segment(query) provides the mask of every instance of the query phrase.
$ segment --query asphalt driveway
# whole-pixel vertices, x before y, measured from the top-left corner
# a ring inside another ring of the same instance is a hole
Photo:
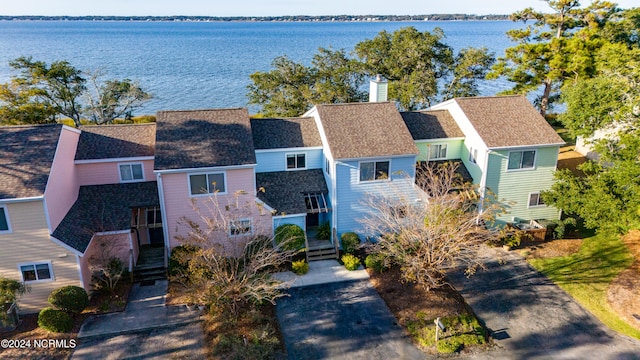
[[[277,314],[289,359],[424,359],[425,355],[413,345],[383,301],[367,279],[293,288],[288,291],[291,296],[280,299],[277,304]]]
[[[488,268],[484,271],[480,270],[473,276],[467,279],[461,270],[450,275],[449,279],[473,309],[476,314],[492,332],[498,346],[495,350],[471,357],[477,359],[617,359],[640,359],[640,341],[620,335],[611,330],[579,305],[565,292],[531,267],[523,258],[512,252],[508,253],[500,249],[485,247],[479,255]]]

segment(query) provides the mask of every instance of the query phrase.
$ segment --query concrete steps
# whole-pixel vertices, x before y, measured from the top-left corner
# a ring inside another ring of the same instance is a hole
[[[138,261],[134,269],[134,281],[138,282],[156,280],[163,280],[167,278],[166,269],[164,265],[164,248],[159,247],[141,246]]]

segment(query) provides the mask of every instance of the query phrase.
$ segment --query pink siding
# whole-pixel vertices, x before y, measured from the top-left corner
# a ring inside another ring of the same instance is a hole
[[[130,162],[143,164],[144,177],[144,181],[154,181],[155,177],[153,170],[154,164],[153,160],[145,160],[143,161],[117,161],[111,162],[89,163],[76,164],[77,175],[80,186],[89,185],[115,184],[120,183],[119,170],[118,164]]]
[[[79,133],[63,127],[59,140],[49,176],[48,182],[44,194],[52,232],[60,223],[77,198],[79,186],[74,165],[74,159],[79,137]]]
[[[92,278],[90,267],[90,263],[96,259],[104,258],[108,259],[112,257],[117,257],[125,264],[125,268],[128,269],[129,265],[129,252],[130,246],[129,237],[130,233],[117,233],[119,234],[95,235],[91,241],[84,254],[80,259],[81,270],[83,279],[83,283],[85,290],[90,291],[92,290],[91,282]]]
[[[196,199],[198,206],[201,210],[201,214],[205,215],[212,213],[207,210],[207,205],[212,204],[211,197],[206,196],[190,197],[187,173],[162,174],[162,182],[167,223],[164,228],[168,234],[171,248],[180,245],[174,236],[179,235],[185,236],[187,232],[184,227],[178,224],[179,219],[183,216],[195,221],[200,217],[192,207],[191,199]],[[246,195],[239,195],[239,203],[247,206],[241,206],[244,213],[238,217],[245,218],[252,218],[254,234],[261,233],[272,234],[272,222],[271,215],[267,210],[261,212],[255,204],[254,175],[254,169],[226,170],[227,195],[217,195],[217,202],[223,206],[237,198],[233,195],[239,191],[246,191]],[[216,240],[228,242],[229,238],[226,233],[219,233]]]

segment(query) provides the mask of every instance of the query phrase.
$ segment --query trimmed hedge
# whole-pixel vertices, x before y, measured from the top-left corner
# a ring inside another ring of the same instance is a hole
[[[300,260],[292,262],[292,272],[293,272],[298,275],[302,275],[306,274],[309,270],[309,264],[303,259],[304,260]]]
[[[344,265],[347,270],[352,271],[357,270],[360,265],[360,260],[356,257],[355,256],[350,254],[346,254],[341,257],[341,259]]]
[[[304,231],[300,226],[293,224],[284,224],[277,227],[275,233],[275,240],[276,244],[280,245],[281,243],[286,242],[283,248],[286,250],[299,250],[305,248],[305,235]]]
[[[354,254],[358,248],[360,242],[359,238],[357,234],[353,232],[346,232],[341,235],[341,240],[343,251],[348,254]]]
[[[87,293],[83,288],[69,285],[71,286],[66,286],[53,291],[48,298],[48,302],[56,308],[63,311],[77,314],[82,312],[89,304],[89,301]]]
[[[50,332],[59,333],[65,332],[69,332],[73,327],[73,322],[70,316],[66,312],[48,307],[40,311],[38,318],[38,326]]]

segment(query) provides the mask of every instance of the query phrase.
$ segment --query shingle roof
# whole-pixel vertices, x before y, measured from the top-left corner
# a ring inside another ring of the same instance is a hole
[[[325,104],[316,106],[332,154],[335,159],[349,159],[371,157],[418,154],[418,150],[401,116],[394,104],[387,102],[374,103]]]
[[[150,207],[159,206],[157,183],[152,181],[148,182],[129,183],[85,186],[80,187],[78,198],[53,234],[54,237],[81,252],[85,251],[94,233],[97,232],[127,230],[131,228],[132,207]]]
[[[513,96],[475,97],[454,99],[470,121],[475,129],[489,148],[565,144],[555,131],[525,97],[520,95]]]
[[[306,118],[264,119],[251,119],[251,126],[253,137],[254,145],[256,149],[269,149],[323,146],[320,137],[314,118],[308,117]]]
[[[428,111],[402,112],[401,115],[406,125],[414,140],[441,139],[449,138],[464,137],[464,133],[460,129],[448,110],[430,110]]]
[[[160,170],[224,166],[254,164],[256,160],[248,113],[247,109],[220,109],[218,110],[169,111],[158,112],[157,117],[155,169]]]
[[[265,191],[258,191],[258,197],[268,205],[276,210],[277,213],[294,214],[307,213],[307,209],[305,201],[304,193],[327,193],[328,189],[321,169],[314,169],[310,170],[256,173],[256,183],[259,189],[263,188]]]
[[[10,126],[0,127],[0,199],[4,199],[43,196],[63,126],[58,124],[52,125]]]
[[[77,160],[121,158],[134,157],[153,156],[154,152],[156,125],[155,123],[142,124],[104,125],[84,126],[80,128],[82,132],[80,136],[75,158]]]

